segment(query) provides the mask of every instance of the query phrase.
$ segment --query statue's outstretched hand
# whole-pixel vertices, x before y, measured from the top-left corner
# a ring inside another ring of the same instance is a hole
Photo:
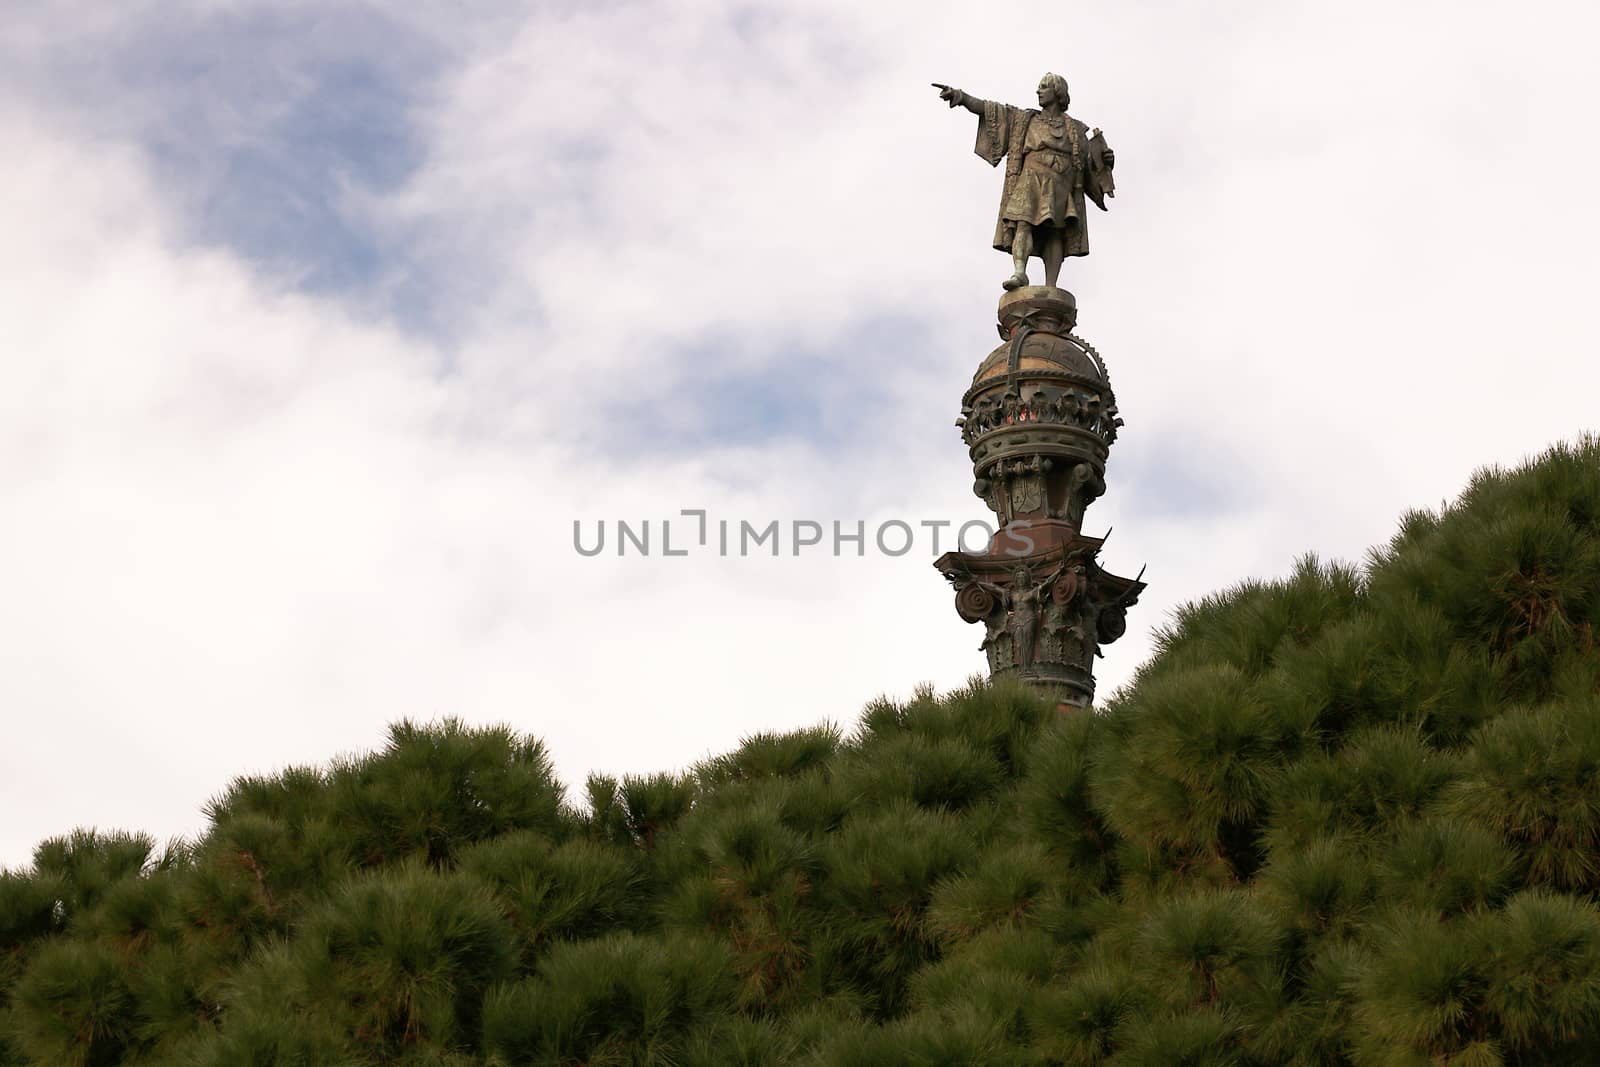
[[[954,108],[963,105],[965,95],[961,90],[939,83],[930,83],[940,90],[940,99],[947,101],[949,107]]]

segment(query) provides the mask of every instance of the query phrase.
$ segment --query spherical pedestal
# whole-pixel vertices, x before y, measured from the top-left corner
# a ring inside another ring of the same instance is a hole
[[[1019,519],[1064,521],[1077,527],[1088,504],[1103,491],[1106,458],[1121,424],[1105,367],[1091,345],[1070,332],[1077,315],[1076,300],[1065,290],[1038,286],[1019,289],[1002,298],[997,312],[1003,342],[982,360],[964,399],[960,423],[974,467],[974,491],[994,510],[1002,525]]]

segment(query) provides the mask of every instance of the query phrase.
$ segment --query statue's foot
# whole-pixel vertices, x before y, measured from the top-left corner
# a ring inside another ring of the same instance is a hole
[[[1028,284],[1028,279],[1025,273],[1021,272],[1016,272],[1002,283],[1003,290],[1012,291],[1025,286]]]

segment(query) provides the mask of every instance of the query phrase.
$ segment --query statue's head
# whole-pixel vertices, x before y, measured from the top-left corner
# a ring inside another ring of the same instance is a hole
[[[1046,107],[1053,99],[1065,110],[1070,104],[1070,95],[1067,80],[1057,73],[1046,73],[1041,79],[1038,86],[1038,100],[1041,107]]]
[[[1025,565],[1019,565],[1012,571],[1012,588],[1018,589],[1032,586],[1032,573],[1030,568]]]

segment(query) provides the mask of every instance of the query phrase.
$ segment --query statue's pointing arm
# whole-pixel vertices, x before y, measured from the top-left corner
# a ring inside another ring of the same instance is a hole
[[[985,101],[971,96],[956,88],[940,83],[931,83],[940,90],[940,99],[945,100],[951,108],[963,107],[976,115],[982,116]]]
[[[998,165],[1008,152],[1013,116],[1018,110],[1006,105],[981,99],[949,86],[934,83],[940,90],[940,98],[946,100],[950,107],[962,106],[979,118],[974,152],[992,165]]]

